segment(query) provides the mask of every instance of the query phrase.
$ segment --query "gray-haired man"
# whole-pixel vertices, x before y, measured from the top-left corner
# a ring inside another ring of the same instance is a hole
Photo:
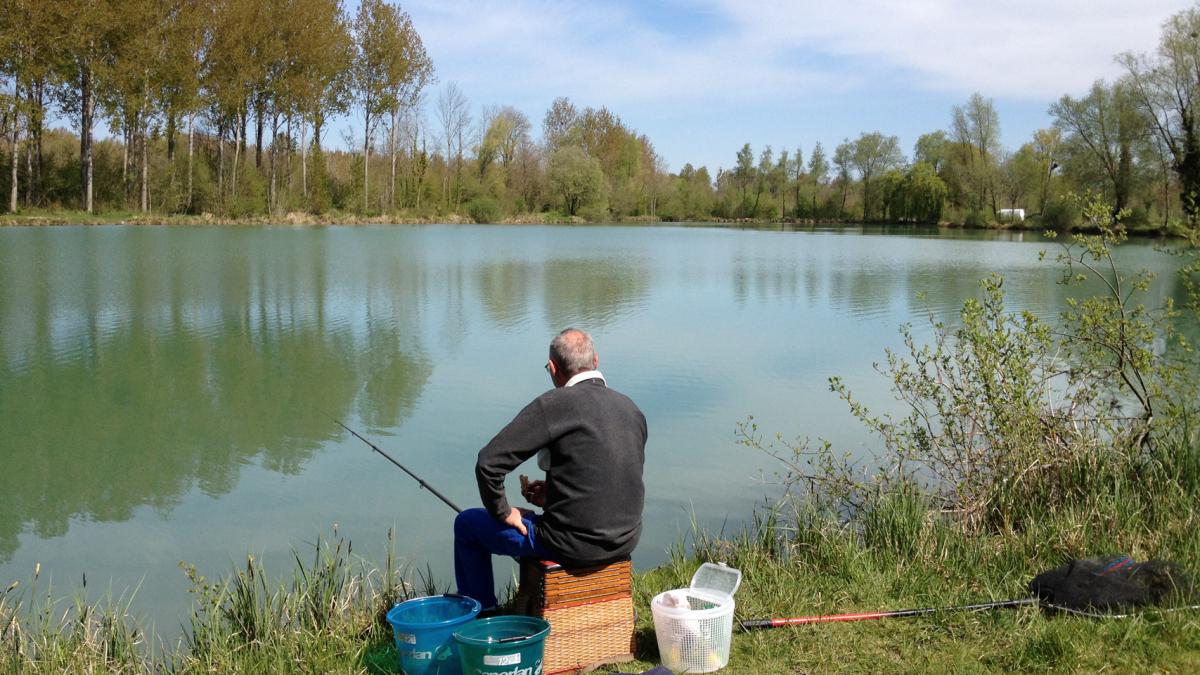
[[[455,521],[455,570],[458,591],[479,601],[486,611],[496,606],[490,556],[494,554],[549,559],[572,567],[606,563],[630,555],[641,533],[644,496],[642,473],[647,430],[645,417],[629,398],[609,388],[598,368],[599,360],[589,334],[569,327],[553,339],[546,368],[555,387],[533,400],[479,452],[475,473],[484,508],[467,509]],[[531,503],[545,507],[542,515],[509,506],[503,483],[508,473],[540,451],[539,464],[546,472],[546,480],[531,483],[525,495]]]

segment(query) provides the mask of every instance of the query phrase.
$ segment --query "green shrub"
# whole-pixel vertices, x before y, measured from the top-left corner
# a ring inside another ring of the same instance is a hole
[[[580,209],[578,215],[586,221],[592,223],[610,222],[612,218],[606,204],[591,204]]]
[[[1127,216],[1122,219],[1122,223],[1130,230],[1137,230],[1148,229],[1150,225],[1150,215],[1148,209],[1143,205],[1139,205],[1131,208]]]
[[[474,222],[482,224],[499,222],[501,215],[500,207],[494,200],[488,197],[477,197],[468,204],[468,212]]]
[[[965,227],[974,228],[987,228],[993,226],[993,221],[991,215],[983,211],[977,210],[972,210],[965,215],[963,223]]]
[[[1078,227],[1080,223],[1081,215],[1078,205],[1071,199],[1059,199],[1046,204],[1041,217],[1041,224],[1046,228],[1062,232],[1069,231]]]
[[[227,215],[236,218],[248,217],[265,213],[267,209],[267,183],[260,171],[248,162],[238,168],[238,177],[236,193],[226,201],[226,209]]]
[[[910,495],[926,498],[930,510],[953,514],[957,523],[970,532],[1021,530],[1048,514],[1095,502],[1109,489],[1109,499],[1153,500],[1174,485],[1194,482],[1198,473],[1161,460],[1161,445],[1194,445],[1187,431],[1196,398],[1194,377],[1179,356],[1188,350],[1174,322],[1179,314],[1170,307],[1148,308],[1143,303],[1153,278],[1146,272],[1124,273],[1112,261],[1112,250],[1126,238],[1108,205],[1097,199],[1076,199],[1075,208],[1098,235],[1078,235],[1061,247],[1062,285],[1078,289],[1083,282],[1097,283],[1106,291],[1091,297],[1069,297],[1061,319],[1052,325],[1029,312],[1006,311],[1002,278],[996,275],[982,282],[981,296],[966,301],[953,328],[931,316],[932,344],[919,344],[909,326],[903,326],[904,350],[891,351],[879,369],[905,407],[898,415],[875,415],[856,399],[841,378],[831,378],[830,387],[881,441],[865,475],[850,458],[834,455],[828,444],[812,450],[805,440],[771,452],[787,464],[783,484],[862,524],[867,538],[903,552],[914,542]],[[753,425],[742,433],[747,445],[762,447]]]

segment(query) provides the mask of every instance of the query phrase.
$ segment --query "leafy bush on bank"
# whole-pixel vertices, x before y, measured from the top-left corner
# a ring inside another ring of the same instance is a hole
[[[478,197],[471,202],[468,206],[468,212],[472,219],[476,223],[483,224],[499,222],[501,216],[500,207],[493,199],[486,197]]]
[[[851,518],[862,518],[880,501],[911,494],[929,502],[930,508],[969,532],[988,533],[1020,529],[1051,512],[1083,503],[1104,489],[1127,488],[1154,498],[1177,486],[1178,472],[1190,470],[1162,449],[1194,446],[1191,420],[1196,419],[1196,384],[1190,346],[1176,327],[1184,318],[1175,307],[1147,308],[1142,300],[1154,279],[1147,273],[1122,274],[1114,264],[1111,250],[1126,238],[1105,202],[1080,199],[1080,211],[1099,235],[1078,235],[1061,247],[1062,284],[1075,287],[1090,281],[1105,290],[1099,296],[1068,299],[1068,307],[1057,323],[1044,322],[1028,312],[1010,313],[1004,307],[1003,279],[995,276],[983,281],[981,295],[966,302],[954,328],[932,316],[933,344],[918,345],[908,327],[902,327],[904,353],[889,352],[880,372],[891,381],[894,394],[904,406],[901,415],[876,415],[859,402],[841,379],[833,377],[829,385],[880,440],[879,450],[863,466],[836,454],[828,444],[811,444],[807,440],[765,445],[752,423],[741,430],[746,444],[769,451],[785,463],[783,482],[790,496]]]

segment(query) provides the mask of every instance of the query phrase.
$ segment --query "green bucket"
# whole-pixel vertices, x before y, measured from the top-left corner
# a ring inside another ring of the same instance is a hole
[[[544,642],[550,631],[550,624],[543,619],[524,616],[499,616],[469,622],[452,635],[458,646],[463,675],[541,675],[543,668]]]

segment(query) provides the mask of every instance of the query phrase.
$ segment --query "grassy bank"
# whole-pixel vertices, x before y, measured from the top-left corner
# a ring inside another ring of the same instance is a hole
[[[1035,574],[1072,558],[1121,552],[1142,560],[1165,557],[1200,571],[1200,445],[1178,439],[1142,464],[1083,466],[1093,488],[1068,503],[992,532],[972,531],[952,514],[936,513],[920,497],[887,495],[847,519],[819,512],[808,502],[787,500],[763,509],[754,525],[728,537],[699,531],[675,546],[669,563],[635,577],[641,659],[622,670],[647,669],[659,661],[648,600],[663,590],[685,587],[699,563],[724,562],[744,573],[736,604],[739,619],[958,605],[1027,596],[1026,585]],[[184,621],[190,636],[175,646],[154,643],[120,600],[87,606],[67,598],[52,601],[36,578],[0,594],[0,671],[30,673],[91,672],[259,673],[263,672],[396,673],[397,657],[382,613],[396,601],[430,592],[449,581],[449,570],[419,573],[357,559],[346,543],[333,542],[299,554],[291,574],[272,574],[255,559],[213,581],[188,568],[196,604]],[[916,618],[786,628],[749,633],[735,629],[729,673],[840,672],[977,672],[1056,671],[1196,672],[1200,667],[1200,612],[1145,613],[1130,619],[1095,619],[1046,613],[1034,607]]]
[[[1121,552],[1139,559],[1166,558],[1200,571],[1200,445],[1178,438],[1142,464],[1085,466],[1093,489],[1056,508],[993,532],[972,531],[952,514],[935,513],[921,497],[890,494],[846,519],[820,512],[808,501],[787,500],[763,509],[754,525],[728,537],[698,531],[675,547],[669,563],[635,577],[641,659],[622,670],[647,669],[659,661],[648,600],[662,590],[685,587],[699,563],[718,560],[743,571],[743,582],[736,599],[738,619],[941,606],[1023,597],[1031,576],[1071,558]],[[291,574],[272,574],[253,559],[213,581],[186,567],[195,599],[193,612],[183,619],[189,636],[176,645],[156,644],[120,599],[91,605],[51,597],[35,577],[0,594],[0,671],[27,673],[95,672],[260,673],[264,672],[395,673],[397,658],[383,614],[395,601],[431,592],[448,581],[449,571],[420,572],[398,569],[390,558],[377,566],[355,557],[348,543],[335,541],[298,554]],[[1145,613],[1130,619],[1097,619],[1049,614],[1033,607],[975,613],[947,613],[921,618],[786,628],[750,633],[735,629],[729,673],[844,672],[973,672],[1060,671],[1196,672],[1200,667],[1200,612]]]
[[[928,504],[903,495],[886,498],[847,521],[802,510],[763,520],[743,534],[723,539],[696,535],[692,555],[676,554],[672,562],[638,579],[639,608],[662,589],[684,587],[701,561],[723,561],[743,571],[743,582],[736,598],[738,619],[765,618],[951,606],[1026,597],[1031,577],[1074,558],[1126,552],[1138,560],[1158,558],[1178,561],[1194,573],[1200,571],[1199,452],[1195,444],[1166,447],[1167,463],[1096,476],[1094,490],[1083,498],[1005,530],[988,533],[971,532],[952,516],[929,511]],[[1098,619],[1050,613],[1031,606],[971,613],[944,613],[930,617],[780,628],[752,633],[735,631],[729,673],[854,672],[1200,672],[1200,612],[1146,613],[1127,619]],[[640,665],[647,668],[654,662],[652,624],[643,616],[642,626],[651,648]]]
[[[282,214],[277,216],[261,215],[236,217],[215,215],[206,213],[197,215],[150,213],[131,211],[116,211],[90,214],[84,211],[56,210],[28,210],[20,213],[0,215],[0,226],[14,227],[33,226],[87,226],[110,225],[167,226],[245,226],[256,227],[272,225],[312,226],[333,225],[460,223],[474,222],[468,217],[456,214],[433,216],[403,214],[379,215],[361,215],[354,213],[331,212],[318,215],[301,212]]]
[[[649,668],[659,660],[648,605],[654,593],[684,586],[701,561],[722,561],[744,572],[737,598],[737,617],[742,619],[949,605],[1026,596],[1027,581],[1036,573],[1072,557],[1125,551],[1140,559],[1163,556],[1200,570],[1200,531],[1195,504],[1200,495],[1193,468],[1180,474],[1184,462],[1196,467],[1200,451],[1177,447],[1179,460],[1157,478],[1176,473],[1169,489],[1154,495],[1131,493],[1133,476],[1113,482],[1084,501],[1015,530],[982,536],[965,532],[952,518],[932,516],[921,502],[897,498],[844,522],[804,511],[765,518],[736,536],[716,537],[699,533],[678,545],[670,563],[635,578],[641,660],[622,669]],[[344,545],[334,544],[300,555],[290,576],[272,576],[255,560],[212,582],[190,571],[197,604],[185,621],[191,637],[176,645],[155,645],[120,600],[86,607],[68,599],[51,602],[34,579],[0,596],[0,672],[247,673],[276,672],[369,673],[396,672],[397,658],[381,613],[395,601],[428,591],[422,575],[408,574],[415,584],[402,579],[401,571],[358,561]],[[1060,671],[1196,672],[1200,667],[1200,613],[1145,614],[1129,619],[1102,620],[1049,614],[1027,607],[970,614],[949,613],[923,618],[785,628],[753,633],[735,630],[729,673],[841,672],[959,672]]]
[[[0,214],[0,227],[129,225],[150,226],[209,226],[254,227],[288,225],[298,226],[406,224],[463,224],[476,222],[469,213],[401,212],[389,214],[366,214],[335,211],[319,214],[297,212],[275,215],[223,216],[206,213],[197,215],[111,211],[90,214],[84,211],[57,209],[27,209],[18,213]],[[790,229],[860,227],[864,223],[851,219],[785,219],[713,218],[677,223],[731,227],[762,228],[781,227]],[[1048,229],[1063,229],[1063,225],[1032,218],[1024,221],[1003,223],[991,221],[967,222],[943,221],[937,227],[972,230],[1042,232]],[[504,217],[498,224],[587,224],[583,218],[555,213],[525,213]],[[1186,234],[1176,227],[1146,223],[1128,230],[1132,236],[1182,236]],[[638,216],[603,221],[627,224],[673,224],[653,216]],[[928,224],[872,222],[871,227],[934,227]],[[1065,228],[1073,231],[1097,231],[1085,221],[1075,223]]]
[[[195,215],[129,211],[114,211],[95,213],[71,210],[47,209],[29,209],[19,213],[0,215],[0,227],[132,225],[145,226],[242,226],[253,227],[286,225],[297,226],[423,224],[464,224],[476,222],[470,215],[457,213],[409,212],[364,215],[356,212],[333,211],[320,214],[293,212],[275,215],[224,216],[207,213]],[[502,220],[500,224],[580,224],[584,222],[581,218],[552,213],[527,213],[514,215]],[[630,222],[647,222],[642,218]]]

